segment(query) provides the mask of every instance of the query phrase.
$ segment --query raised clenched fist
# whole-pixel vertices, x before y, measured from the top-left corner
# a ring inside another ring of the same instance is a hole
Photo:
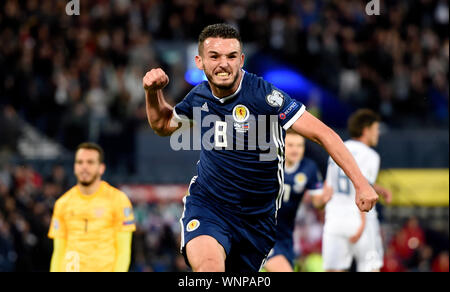
[[[143,85],[144,89],[150,91],[154,91],[162,89],[169,83],[169,78],[163,70],[159,68],[155,69],[153,69],[147,72],[143,79]]]

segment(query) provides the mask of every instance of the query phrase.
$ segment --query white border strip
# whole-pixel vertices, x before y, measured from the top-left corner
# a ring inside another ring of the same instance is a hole
[[[283,127],[284,130],[288,130],[292,125],[293,123],[299,119],[301,115],[305,112],[306,108],[303,104],[302,106],[298,111]]]

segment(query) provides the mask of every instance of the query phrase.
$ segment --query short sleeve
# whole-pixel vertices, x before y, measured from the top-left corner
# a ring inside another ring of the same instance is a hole
[[[303,104],[296,100],[292,99],[291,98],[291,102],[280,112],[279,117],[280,122],[284,130],[288,130],[301,116],[304,112],[305,112],[306,108]]]
[[[117,192],[117,198],[115,204],[115,221],[116,231],[120,232],[125,231],[134,231],[136,230],[134,214],[132,205],[129,199],[124,192]]]
[[[192,90],[191,92],[187,94],[185,98],[175,106],[173,112],[175,119],[179,121],[186,120],[193,120],[193,114],[192,95],[193,97]]]
[[[66,227],[63,214],[62,205],[61,201],[57,201],[55,204],[53,214],[51,221],[50,228],[48,233],[48,237],[53,239],[56,238],[66,238]]]
[[[278,116],[278,120],[284,130],[289,129],[296,120],[303,114],[306,109],[304,105],[300,102],[292,98],[286,93],[267,82],[265,88],[266,93],[265,100],[268,105],[273,108]]]
[[[368,165],[362,170],[363,174],[369,182],[369,183],[373,185],[376,181],[378,175],[380,163],[380,158],[378,154],[374,154],[373,157],[371,154],[371,158],[367,160]]]
[[[307,182],[306,189],[307,189],[309,194],[312,195],[320,194],[322,192],[323,186],[323,178],[320,172],[315,164],[313,163],[311,167],[310,176],[308,179],[308,184]]]

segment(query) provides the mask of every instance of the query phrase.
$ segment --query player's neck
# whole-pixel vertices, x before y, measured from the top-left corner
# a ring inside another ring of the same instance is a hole
[[[79,183],[77,184],[80,191],[83,195],[91,195],[95,193],[99,188],[101,184],[101,179],[99,179],[97,180],[88,186],[85,186]]]
[[[287,160],[285,162],[285,170],[288,172],[294,171],[292,170],[297,166],[298,166],[301,161],[301,159],[297,161]]]
[[[369,147],[370,147],[370,144],[368,139],[364,137],[360,137],[358,138],[351,138],[354,140],[362,143]]]
[[[244,75],[243,72],[243,70],[239,70],[239,76],[234,85],[231,89],[221,89],[217,87],[210,83],[210,87],[212,92],[214,96],[218,98],[222,98],[227,97],[234,94],[239,88],[241,84],[242,79]]]

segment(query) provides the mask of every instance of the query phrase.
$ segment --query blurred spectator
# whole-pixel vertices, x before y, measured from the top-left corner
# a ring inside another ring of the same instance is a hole
[[[11,233],[10,227],[8,223],[2,217],[0,212],[0,272],[10,272],[14,271],[15,266],[15,262],[17,258],[17,255],[14,248],[14,242]]]
[[[402,229],[397,232],[391,244],[393,248],[400,258],[405,262],[411,259],[417,250],[424,242],[424,234],[423,230],[419,227],[417,219],[413,217],[406,224]]]
[[[0,152],[5,151],[11,153],[17,152],[18,141],[22,133],[22,126],[14,108],[10,105],[6,105],[3,109],[0,106],[0,126],[1,124],[0,131]]]
[[[387,247],[385,258],[385,265],[382,270],[387,272],[396,271],[416,271],[425,272],[448,269],[448,246],[442,247],[448,240],[448,234],[446,239],[444,235],[439,235],[434,231],[428,229],[424,229],[417,218],[413,216],[408,219],[402,228],[395,233],[392,240]]]
[[[449,272],[449,255],[447,250],[446,252],[442,252],[437,256],[433,262],[432,267],[432,271],[435,272]]]
[[[59,164],[55,164],[52,168],[51,174],[44,180],[49,183],[53,183],[56,186],[61,188],[61,190],[56,190],[56,193],[59,193],[67,191],[70,185],[69,184],[69,179],[67,175],[66,170],[63,165]]]
[[[408,246],[412,249],[417,248],[421,246],[425,243],[425,235],[423,230],[420,226],[418,219],[416,217],[412,217],[407,221],[406,225],[403,230],[405,230],[405,231],[407,235]]]
[[[388,247],[388,248],[385,253],[384,258],[384,264],[380,271],[383,272],[404,272],[405,268],[403,267],[401,259],[398,256],[395,251],[393,247]]]

